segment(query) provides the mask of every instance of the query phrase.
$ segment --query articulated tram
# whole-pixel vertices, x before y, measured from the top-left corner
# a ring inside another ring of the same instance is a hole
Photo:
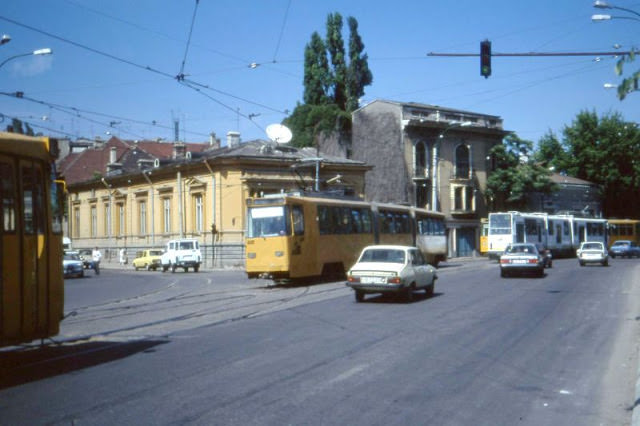
[[[418,246],[430,263],[435,264],[446,259],[447,251],[444,221],[444,216],[440,213],[404,206],[389,204],[376,204],[353,200],[289,195],[275,197],[247,199],[246,271],[249,278],[263,277],[281,281],[313,277],[342,277],[347,269],[353,264],[364,247],[373,244],[397,244]]]
[[[572,215],[552,215],[544,213],[527,213],[512,211],[501,213],[490,213],[488,220],[489,224],[488,235],[488,254],[490,258],[496,258],[500,256],[508,244],[513,243],[525,242],[542,244],[551,251],[554,257],[574,256],[577,249],[583,241],[597,241],[607,244],[608,237],[607,235],[608,223],[607,219],[581,217]]]

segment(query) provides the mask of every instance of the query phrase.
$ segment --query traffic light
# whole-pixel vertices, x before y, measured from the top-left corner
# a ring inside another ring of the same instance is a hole
[[[491,42],[487,40],[481,41],[480,46],[480,67],[481,75],[487,78],[491,75]]]

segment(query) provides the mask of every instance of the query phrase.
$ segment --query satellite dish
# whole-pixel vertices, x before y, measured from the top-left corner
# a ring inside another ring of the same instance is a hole
[[[292,133],[290,129],[285,126],[281,124],[272,124],[266,127],[266,132],[270,140],[278,144],[285,144],[291,141],[292,137]]]

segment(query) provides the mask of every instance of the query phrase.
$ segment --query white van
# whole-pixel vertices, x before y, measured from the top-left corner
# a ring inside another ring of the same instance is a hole
[[[186,273],[189,267],[193,268],[194,272],[198,272],[202,259],[198,241],[194,239],[177,239],[175,240],[170,240],[166,245],[165,250],[161,258],[162,270],[164,272],[170,269],[174,273],[177,268],[183,268]]]

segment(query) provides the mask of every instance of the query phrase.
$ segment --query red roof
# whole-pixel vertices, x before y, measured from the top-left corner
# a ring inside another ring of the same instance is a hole
[[[72,184],[93,179],[96,175],[103,176],[107,175],[107,166],[110,162],[111,149],[116,148],[116,163],[121,163],[132,153],[142,151],[147,159],[173,159],[174,144],[165,142],[143,141],[138,142],[128,141],[123,141],[116,137],[111,137],[105,144],[96,143],[93,147],[77,153],[73,153],[60,160],[58,164],[58,170],[68,184]],[[184,143],[186,151],[198,153],[210,148],[208,144],[196,143]]]

